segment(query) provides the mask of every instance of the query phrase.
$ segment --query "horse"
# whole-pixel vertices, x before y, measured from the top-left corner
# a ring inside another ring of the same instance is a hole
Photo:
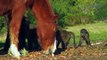
[[[31,24],[30,24],[28,20],[30,20],[28,18],[24,16],[22,19],[21,26],[20,25],[20,30],[18,40],[19,38],[18,49],[20,50],[24,49],[24,48],[30,52],[35,50],[38,51],[36,50],[40,51],[41,49],[40,50],[40,45],[38,41],[37,30],[35,27],[35,25]],[[5,41],[3,49],[1,51],[2,55],[3,54],[9,53],[8,52],[10,45],[9,31],[7,29],[6,41]],[[27,41],[27,42],[26,43],[26,41]],[[3,52],[5,53],[2,53]]]
[[[49,0],[0,0],[0,16],[4,16],[7,15],[9,19],[8,28],[9,26],[8,30],[9,29],[10,42],[10,46],[9,51],[14,57],[19,58],[20,58],[21,54],[20,54],[18,49],[18,45],[19,39],[18,41],[20,27],[22,19],[22,18],[24,14],[27,9],[31,9],[31,10],[33,13],[35,17],[36,19],[37,17],[37,34],[39,38],[41,47],[42,47],[43,53],[47,54],[51,53],[49,51],[51,50],[53,56],[53,54],[56,48],[56,44],[55,46],[56,42],[55,37],[56,24],[55,22],[58,17],[58,16],[55,15],[54,11],[53,11],[50,3]]]

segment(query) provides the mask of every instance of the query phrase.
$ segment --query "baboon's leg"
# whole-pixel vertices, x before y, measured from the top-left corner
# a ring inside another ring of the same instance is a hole
[[[87,39],[85,40],[87,45],[91,45],[90,40],[89,38],[85,38]]]
[[[58,41],[57,45],[57,49],[58,48],[61,41],[57,40]]]
[[[89,41],[88,45],[91,45],[90,40],[89,38],[88,42]]]
[[[75,49],[76,47],[75,35],[73,33],[73,37],[74,47]]]
[[[69,37],[69,38],[65,44],[65,48],[69,47],[70,45],[69,46],[70,42],[69,44],[70,40],[71,37]]]
[[[20,50],[24,48],[26,48],[26,40],[29,30],[29,24],[27,20],[26,21],[26,17],[23,17],[22,20],[20,28],[19,36],[18,39],[19,37],[18,49]]]
[[[20,50],[26,47],[26,41],[25,41],[26,40],[26,36],[24,36],[23,32],[21,32],[22,33],[22,35],[19,35],[19,43],[18,43],[18,48]],[[27,33],[27,32],[26,33]],[[23,35],[23,36],[22,36]]]
[[[31,51],[33,50],[33,46],[32,39],[30,35],[29,34],[27,38],[28,40],[28,50]]]
[[[82,42],[82,37],[80,37],[79,44],[78,46],[81,46]]]
[[[70,38],[69,38],[66,43],[65,45],[68,46],[70,41]]]
[[[64,49],[64,51],[67,47],[66,42],[62,41],[62,49]]]

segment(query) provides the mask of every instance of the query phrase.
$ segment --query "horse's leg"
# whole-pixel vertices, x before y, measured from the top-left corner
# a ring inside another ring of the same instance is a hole
[[[37,18],[37,29],[38,33],[37,31],[38,35],[43,51],[45,51],[45,53],[48,53],[49,52],[49,48],[53,54],[53,51],[55,51],[56,47],[53,46],[57,46],[54,44],[56,44],[55,39],[55,34],[56,24],[54,23],[55,17],[55,15],[51,8],[51,5],[49,4],[49,0],[37,0],[33,2],[35,3],[34,4],[32,9],[34,13],[34,14]]]
[[[19,33],[20,27],[23,15],[26,8],[24,5],[22,5],[18,7],[14,7],[12,11],[12,17],[11,21],[9,25],[9,30],[10,34],[9,32],[10,36],[11,44],[9,50],[9,51],[14,57],[19,58],[20,58],[20,54],[18,50],[18,39],[19,35],[18,37]]]

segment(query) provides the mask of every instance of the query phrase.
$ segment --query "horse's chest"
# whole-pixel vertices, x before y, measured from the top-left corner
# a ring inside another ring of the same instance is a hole
[[[10,2],[14,0],[0,0],[0,15],[3,15],[8,12],[11,7],[12,3],[13,2]]]
[[[0,5],[0,15],[4,15],[9,9],[5,8],[7,7],[1,7]]]

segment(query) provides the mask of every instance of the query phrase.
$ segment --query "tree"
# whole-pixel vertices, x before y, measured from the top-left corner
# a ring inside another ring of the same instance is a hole
[[[99,20],[103,19],[101,20],[107,19],[107,0],[97,0],[96,3],[96,9],[95,16],[96,14],[96,19],[101,19]]]
[[[95,2],[97,1],[93,0],[89,1],[91,0],[51,0],[52,5],[54,10],[57,14],[60,14],[60,19],[59,17],[58,24],[61,26],[71,25],[69,26],[73,25],[83,23],[85,19],[85,23],[89,23],[92,18],[94,17],[95,7]]]

